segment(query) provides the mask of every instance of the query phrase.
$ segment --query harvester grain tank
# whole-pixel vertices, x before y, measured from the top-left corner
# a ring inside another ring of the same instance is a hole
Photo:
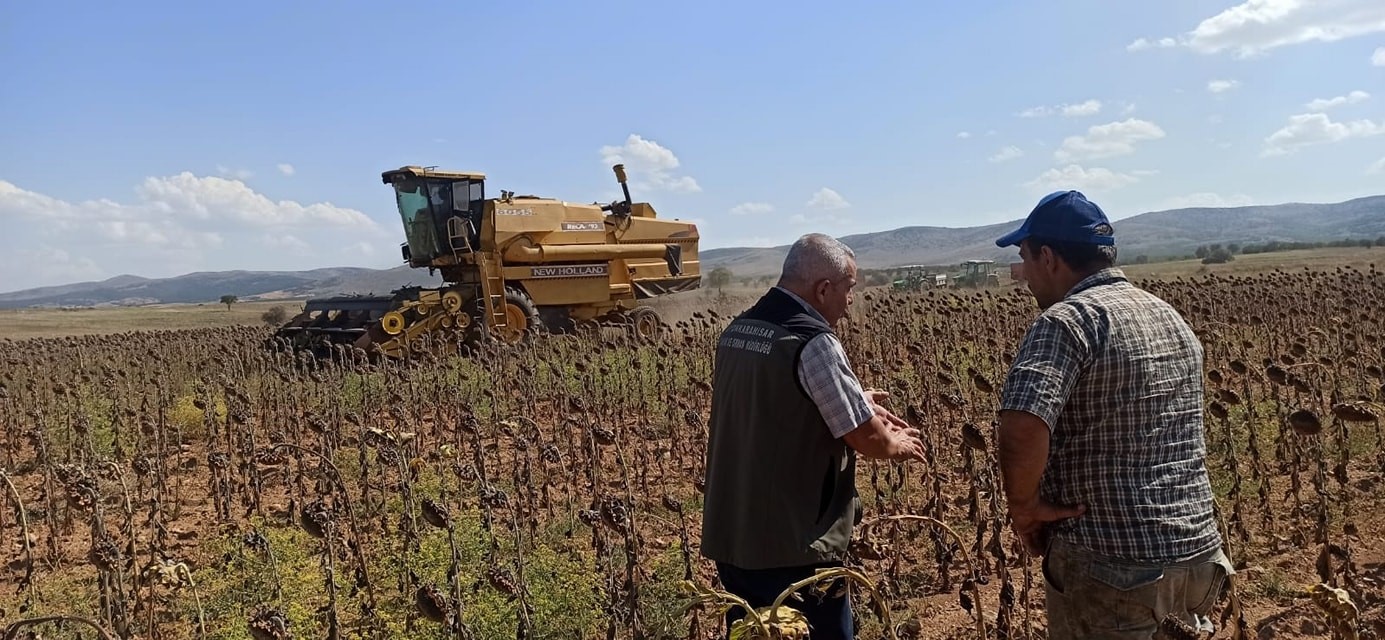
[[[637,304],[640,300],[699,288],[701,279],[698,257],[698,231],[694,223],[660,219],[651,204],[632,201],[622,164],[613,167],[625,199],[606,204],[579,204],[503,191],[498,198],[485,198],[485,175],[411,166],[383,172],[382,181],[393,188],[406,240],[400,247],[406,264],[441,274],[444,285],[436,288],[408,287],[380,297],[342,296],[308,301],[303,312],[284,325],[277,335],[302,348],[345,344],[393,357],[434,349],[451,350],[461,343],[473,344],[488,337],[515,344],[538,330],[596,332],[603,326],[620,326],[643,338],[657,335],[665,325],[653,309]]]

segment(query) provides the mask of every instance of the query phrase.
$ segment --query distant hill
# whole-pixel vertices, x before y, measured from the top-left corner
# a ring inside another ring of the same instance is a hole
[[[1210,243],[1258,244],[1271,241],[1312,242],[1385,236],[1385,196],[1373,196],[1332,204],[1289,204],[1227,208],[1190,208],[1141,214],[1114,222],[1121,256],[1127,260],[1139,255],[1154,257],[1191,254],[1197,246]],[[39,288],[0,294],[0,308],[202,302],[215,302],[221,295],[234,294],[243,300],[311,297],[355,293],[382,295],[405,285],[434,286],[441,282],[423,270],[402,266],[385,270],[342,267],[296,272],[258,272],[248,271],[200,272],[161,280],[124,275],[101,281]],[[993,240],[1019,225],[1019,220],[981,227],[957,228],[919,226],[841,237],[856,252],[858,264],[864,268],[880,268],[908,264],[956,264],[968,259],[992,259],[1005,263],[1017,260],[1015,249],[997,249]],[[778,274],[788,245],[770,248],[724,248],[701,251],[703,272],[723,265],[740,277]]]
[[[1122,259],[1143,255],[1154,257],[1191,254],[1197,246],[1212,243],[1256,244],[1273,241],[1311,242],[1361,238],[1375,239],[1385,234],[1385,196],[1373,196],[1332,204],[1289,204],[1227,208],[1189,208],[1140,214],[1113,222]],[[1018,260],[1015,248],[997,249],[993,240],[1018,227],[1021,220],[971,228],[912,227],[841,237],[842,241],[855,251],[859,267],[878,268],[909,264],[956,264],[969,259],[991,259],[1006,263]],[[729,248],[708,250],[701,253],[704,271],[723,265],[739,276],[778,275],[788,245],[771,248]]]
[[[242,300],[314,297],[355,293],[385,295],[395,289],[408,285],[435,286],[441,282],[437,276],[430,277],[426,271],[402,266],[385,270],[361,268],[328,268],[297,272],[266,272],[246,271],[198,272],[171,278],[152,279],[123,275],[103,281],[39,288],[0,294],[0,308],[15,308],[33,306],[85,306],[215,302],[223,295],[235,295]]]

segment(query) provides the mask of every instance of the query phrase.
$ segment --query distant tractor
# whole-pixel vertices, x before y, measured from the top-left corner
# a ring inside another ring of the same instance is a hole
[[[892,289],[896,291],[918,291],[936,288],[947,288],[947,274],[932,274],[927,266],[919,265],[906,265],[898,268],[905,270],[904,278],[892,281]]]
[[[962,271],[953,278],[955,288],[979,288],[999,287],[999,275],[995,272],[994,260],[968,260],[962,264]]]

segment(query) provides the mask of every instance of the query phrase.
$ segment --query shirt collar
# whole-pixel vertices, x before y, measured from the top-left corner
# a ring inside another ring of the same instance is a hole
[[[1065,294],[1065,298],[1092,287],[1116,282],[1129,281],[1121,269],[1114,267],[1109,267],[1100,270],[1086,277]]]
[[[777,285],[772,287],[786,294],[796,301],[812,316],[826,324],[826,319],[816,309],[795,293],[783,287]]]

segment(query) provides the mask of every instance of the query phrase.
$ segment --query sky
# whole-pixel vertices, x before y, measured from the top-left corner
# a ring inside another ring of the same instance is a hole
[[[610,164],[626,163],[635,200],[651,202],[662,217],[696,221],[704,247],[783,245],[808,231],[844,235],[912,226],[967,227],[1023,218],[1044,193],[1080,189],[1114,218],[1179,207],[1338,201],[1385,193],[1385,3],[1380,0],[1047,0],[1043,2],[605,2],[262,2],[45,2],[0,3],[0,291],[132,275],[164,277],[199,271],[398,266],[402,227],[381,172],[408,164],[487,173],[489,194],[505,190],[589,203],[618,197]]]

